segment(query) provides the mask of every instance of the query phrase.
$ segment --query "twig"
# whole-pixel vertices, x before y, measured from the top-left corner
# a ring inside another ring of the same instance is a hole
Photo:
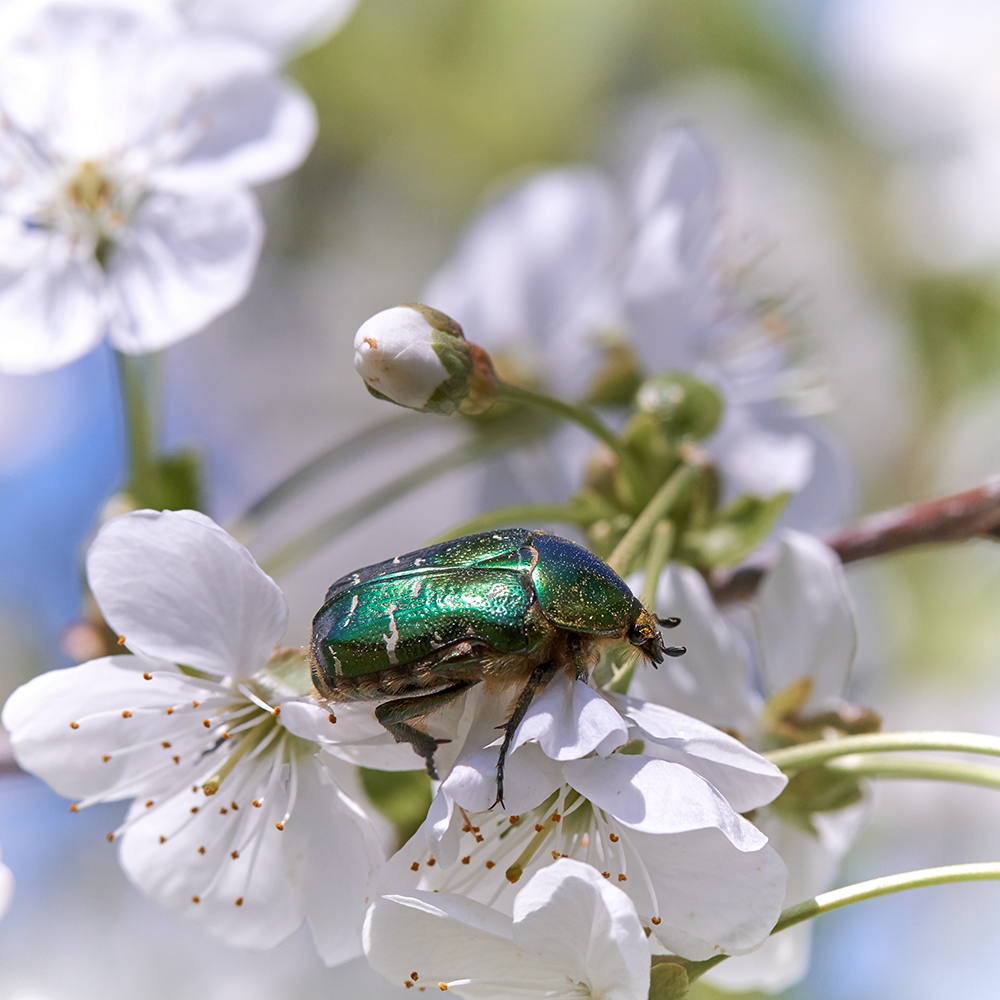
[[[908,504],[864,518],[854,525],[835,532],[824,539],[845,563],[922,545],[964,541],[977,537],[1000,538],[1000,476],[995,476],[978,488],[932,501]],[[712,574],[711,587],[717,602],[744,600],[752,596],[763,576],[773,564],[772,558],[756,560],[733,571]]]

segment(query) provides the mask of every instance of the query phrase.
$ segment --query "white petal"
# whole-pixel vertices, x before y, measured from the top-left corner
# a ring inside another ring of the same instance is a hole
[[[777,563],[764,579],[751,606],[759,639],[766,689],[773,693],[805,677],[814,678],[813,692],[808,705],[814,709],[845,694],[856,647],[856,624],[842,566],[834,552],[813,536],[789,531],[783,534]]]
[[[185,5],[188,18],[195,24],[222,29],[246,35],[280,53],[293,52],[317,43],[334,32],[351,13],[356,5],[356,0],[284,0],[279,7],[267,0],[197,0]]]
[[[740,851],[754,851],[766,842],[766,837],[735,813],[723,797],[711,784],[688,768],[681,765],[640,755],[617,755],[607,758],[590,758],[564,763],[563,772],[567,781],[597,807],[631,829],[654,834],[676,833],[713,828],[719,829]]]
[[[203,136],[179,159],[154,173],[157,184],[189,188],[194,185],[239,183],[255,185],[279,178],[300,166],[314,142],[317,128],[315,111],[309,98],[296,86],[270,75],[266,66],[248,66],[241,73],[238,59],[229,76],[210,91],[200,93],[186,106],[179,128],[203,129]],[[255,53],[246,62],[258,62]]]
[[[654,935],[668,950],[694,960],[702,960],[720,952],[737,953],[753,949],[766,938],[782,909],[787,871],[778,854],[767,844],[756,851],[739,851],[717,830],[703,830],[664,838],[627,830],[623,835],[642,859],[656,893],[661,923],[653,928]],[[636,877],[630,870],[629,886]]]
[[[377,829],[358,803],[363,794],[354,768],[317,757],[300,758],[298,795],[292,818],[284,829],[283,855],[287,876],[297,888],[304,914],[308,918],[319,955],[327,965],[339,964],[361,953],[361,929],[367,904],[367,891],[370,874],[385,860]]]
[[[177,663],[239,678],[249,676],[263,666],[285,629],[288,611],[281,590],[255,563],[248,552],[210,519],[194,512],[169,512],[138,511],[109,521],[99,532],[88,555],[87,568],[90,586],[110,627],[124,635],[127,648]]]
[[[168,664],[138,655],[102,658],[76,667],[44,673],[16,690],[5,704],[2,717],[20,766],[45,780],[59,794],[72,798],[100,797],[113,800],[153,792],[165,784],[185,785],[206,768],[199,758],[218,738],[201,725],[208,708],[192,709],[192,701],[206,701],[214,695]]]
[[[484,212],[466,235],[451,261],[437,274],[424,293],[423,301],[456,318],[470,339],[492,351],[502,350],[520,354],[520,362],[542,371],[563,394],[579,395],[596,371],[603,356],[595,348],[593,334],[615,325],[614,298],[610,285],[615,251],[621,239],[620,212],[612,185],[597,171],[577,169],[550,171],[537,175]]]
[[[688,651],[683,657],[667,660],[655,670],[645,666],[637,670],[629,691],[644,699],[666,705],[714,725],[746,733],[754,732],[761,699],[751,689],[746,656],[739,637],[728,625],[717,610],[702,576],[691,568],[669,565],[661,575],[657,588],[656,608],[659,615],[680,617],[681,625],[669,633],[670,639],[686,646]]]
[[[560,761],[576,759],[595,751],[605,756],[624,744],[628,738],[628,730],[619,713],[600,695],[583,682],[561,675],[552,680],[530,706],[516,733],[512,746],[515,749],[530,741],[536,741],[548,757]]]
[[[797,493],[807,484],[813,472],[816,443],[808,434],[801,432],[778,433],[766,430],[757,423],[751,407],[729,407],[721,429],[710,443],[709,450],[725,471],[727,496],[738,496],[745,493],[764,497],[783,492]]]
[[[646,754],[683,764],[711,782],[726,798],[737,812],[743,813],[772,801],[787,784],[787,779],[779,769],[741,742],[704,723],[661,706],[631,698],[617,697],[614,701],[621,706],[623,713],[637,725],[653,746],[646,745]]]
[[[833,881],[838,861],[851,842],[868,811],[866,806],[813,816],[819,835],[814,835],[784,823],[769,810],[762,811],[757,821],[769,837],[769,842],[788,867],[789,872],[784,907],[794,905],[825,891]],[[812,922],[807,922],[769,938],[758,950],[724,963],[710,973],[711,980],[728,989],[741,992],[762,989],[768,992],[779,992],[799,981],[808,970]]]
[[[592,866],[568,859],[560,859],[535,874],[517,895],[514,904],[513,939],[526,951],[567,976],[569,980],[588,984],[592,996],[610,1000],[647,1000],[650,972],[649,951],[644,932],[631,900],[607,881]]]
[[[318,744],[326,751],[342,760],[361,766],[388,771],[413,771],[423,769],[422,760],[414,754],[412,747],[406,743],[397,743],[375,718],[374,709],[370,703],[346,703],[327,705],[298,699],[280,702],[281,720],[284,727],[294,734]],[[331,715],[337,720],[331,724]]]
[[[304,913],[297,888],[288,877],[284,855],[284,832],[275,827],[288,810],[289,784],[282,781],[282,763],[270,754],[237,768],[215,796],[205,796],[197,785],[178,788],[173,795],[147,808],[141,799],[132,804],[121,840],[120,861],[127,875],[144,891],[165,907],[202,923],[234,945],[264,948],[276,945],[301,925]],[[262,803],[258,809],[251,805],[254,798]]]
[[[54,235],[47,239],[41,254],[36,240],[24,241],[23,251],[29,268],[19,272],[0,270],[0,371],[11,374],[33,374],[58,368],[84,355],[97,346],[105,332],[105,294],[102,275],[94,262],[75,259],[61,236]]]
[[[140,206],[123,241],[111,251],[109,278],[113,300],[109,336],[115,347],[131,355],[159,350],[195,332],[241,299],[249,287],[256,265],[264,232],[254,197],[242,190],[185,194],[160,191],[149,195]]]
[[[369,909],[364,928],[365,949],[370,965],[387,978],[402,985],[416,971],[419,983],[435,990],[439,981],[472,980],[452,987],[456,993],[471,1000],[496,1000],[497,996],[558,997],[568,984],[564,978],[511,941],[511,921],[493,909],[458,895],[412,890],[405,895],[381,895]]]
[[[527,745],[508,755],[505,765],[504,793],[505,811],[509,813],[521,813],[538,805],[562,783],[560,766],[534,745]],[[442,783],[441,790],[469,812],[480,812],[489,809],[496,799],[498,748],[493,746],[462,757]]]

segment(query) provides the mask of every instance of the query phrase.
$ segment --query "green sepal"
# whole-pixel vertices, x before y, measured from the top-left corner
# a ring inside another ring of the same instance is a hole
[[[682,541],[683,551],[681,559],[693,565],[708,568],[734,565],[754,551],[768,535],[781,515],[792,495],[790,492],[782,492],[769,497],[741,496],[718,510],[709,519],[705,528],[685,533]]]
[[[201,455],[193,449],[183,449],[164,456],[157,461],[158,483],[160,495],[159,509],[168,510],[203,510],[203,498],[202,491],[203,481]]]
[[[860,801],[864,794],[858,779],[853,776],[822,767],[814,767],[802,770],[792,775],[787,786],[769,808],[785,822],[807,833],[818,835],[811,816],[817,813],[839,811]]]
[[[689,994],[690,983],[686,969],[680,964],[667,960],[653,965],[651,969],[649,1000],[686,1000]]]
[[[606,344],[604,363],[589,385],[583,401],[592,406],[630,406],[643,382],[643,371],[634,353],[629,345],[621,341]]]

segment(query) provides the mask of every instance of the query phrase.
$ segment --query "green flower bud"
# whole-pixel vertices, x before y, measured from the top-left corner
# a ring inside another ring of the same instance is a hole
[[[448,415],[457,410],[468,415],[478,414],[491,407],[497,395],[497,382],[489,356],[483,349],[466,340],[458,323],[443,313],[421,304],[408,304],[384,310],[367,320],[359,329],[355,338],[355,366],[372,395],[412,409]]]
[[[723,400],[716,389],[683,371],[668,371],[647,379],[640,388],[636,396],[636,405],[639,411],[648,413],[658,418],[671,438],[684,438],[703,440],[713,433],[717,427],[723,412]]]

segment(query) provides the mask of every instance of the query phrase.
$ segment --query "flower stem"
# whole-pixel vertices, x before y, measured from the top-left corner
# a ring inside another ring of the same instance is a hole
[[[548,411],[581,427],[604,444],[617,456],[631,495],[626,499],[631,503],[638,496],[643,477],[636,460],[616,434],[588,407],[571,403],[548,395],[503,382],[498,383],[498,398]]]
[[[965,864],[926,869],[877,878],[825,893],[783,911],[771,933],[775,933],[815,916],[858,902],[912,889],[935,885],[984,880],[1000,880],[1000,862]]]
[[[157,507],[159,496],[154,426],[150,415],[149,398],[149,380],[146,360],[116,351],[120,390],[122,399],[127,449],[127,470],[126,489],[138,507]]]
[[[556,523],[582,525],[586,522],[574,514],[570,505],[560,504],[524,504],[499,508],[480,514],[433,538],[430,544],[499,527],[518,525],[524,523]]]
[[[782,770],[795,771],[841,757],[859,753],[874,753],[917,750],[950,751],[1000,756],[1000,738],[974,733],[927,731],[878,733],[849,736],[831,740],[822,740],[768,752],[763,755]]]
[[[277,575],[285,572],[314,554],[339,536],[408,493],[454,470],[481,460],[502,450],[506,445],[491,438],[477,437],[441,456],[433,458],[372,492],[298,536],[267,558],[260,560],[260,565],[268,574]]]
[[[655,526],[647,555],[641,601],[645,607],[652,608],[655,602],[656,587],[660,576],[672,550],[675,534],[674,525],[668,520],[660,520]],[[608,683],[608,690],[614,693],[623,694],[627,692],[638,661],[630,656]]]
[[[951,761],[941,761],[889,756],[878,754],[858,754],[833,761],[826,765],[831,770],[860,777],[937,780],[970,784],[1000,790],[1000,768],[994,766]]]
[[[426,429],[427,424],[407,412],[365,428],[353,435],[331,446],[281,480],[246,510],[228,529],[232,535],[243,538],[254,532],[261,522],[288,501],[299,495],[306,489],[342,464],[350,461],[363,454],[372,446],[382,441],[404,433]]]
[[[684,461],[659,488],[619,542],[607,560],[608,565],[620,575],[626,575],[631,569],[648,538],[658,522],[664,519],[676,501],[700,470],[698,465]]]

